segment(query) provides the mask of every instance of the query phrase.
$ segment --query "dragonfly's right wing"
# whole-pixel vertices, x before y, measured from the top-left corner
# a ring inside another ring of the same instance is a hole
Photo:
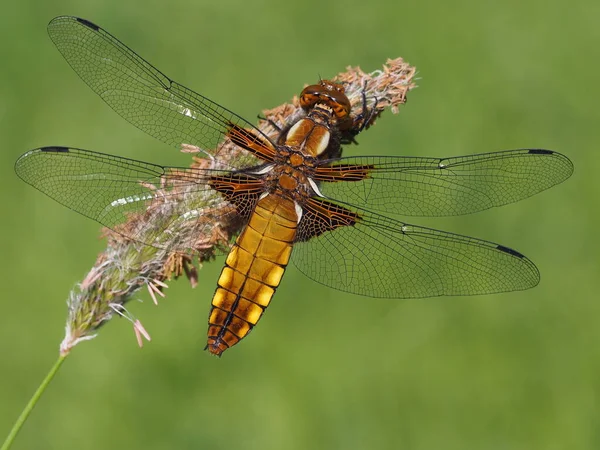
[[[358,208],[348,209],[343,205],[323,199],[313,198],[303,205],[303,215],[299,225],[291,259],[301,272],[321,284],[353,294],[385,298],[414,298],[438,296],[473,295],[486,294],[528,289],[539,283],[539,272],[533,262],[517,251],[492,242],[401,222],[387,217]]]
[[[421,216],[447,216],[471,213],[515,202],[540,192],[564,181],[573,173],[573,164],[566,156],[550,150],[536,149],[521,149],[446,158],[395,156],[371,156],[345,157],[329,162],[323,162],[316,173],[314,180],[321,183],[319,189],[325,197],[363,208],[390,214]]]

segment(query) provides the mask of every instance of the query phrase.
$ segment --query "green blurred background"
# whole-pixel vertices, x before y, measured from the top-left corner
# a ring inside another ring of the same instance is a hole
[[[222,260],[204,266],[195,291],[184,280],[171,284],[167,299],[155,308],[144,291],[130,306],[154,338],[140,351],[128,323],[116,319],[103,328],[98,337],[75,348],[17,440],[14,449],[226,449],[600,449],[600,304],[598,297],[600,150],[599,98],[600,4],[597,0],[472,2],[324,1],[86,1],[25,1],[4,3],[0,20],[0,190],[2,210],[1,259],[3,298],[0,319],[0,436],[4,435],[56,357],[63,334],[67,293],[84,276],[103,247],[97,224],[69,211],[18,180],[13,171],[14,160],[26,150],[43,145],[69,145],[169,164],[186,164],[187,158],[138,131],[111,111],[69,68],[45,34],[47,21],[61,13],[82,16],[104,27],[173,78],[252,120],[260,110],[286,102],[306,84],[356,64],[369,71],[379,68],[386,58],[401,56],[418,67],[419,85],[397,117],[387,113],[347,154],[388,154],[447,156],[523,147],[545,147],[566,153],[575,163],[575,175],[565,184],[514,205],[459,218],[411,221],[499,242],[520,250],[536,262],[542,274],[541,285],[530,291],[486,296],[402,301],[363,298],[334,291],[307,280],[294,267],[289,270],[265,318],[249,338],[217,360],[205,352],[206,318]]]

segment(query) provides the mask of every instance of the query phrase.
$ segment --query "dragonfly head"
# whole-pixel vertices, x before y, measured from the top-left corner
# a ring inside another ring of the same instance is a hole
[[[321,80],[318,84],[307,86],[300,95],[300,105],[306,111],[308,111],[318,104],[323,104],[331,109],[339,124],[347,123],[350,115],[351,105],[345,93],[344,87],[340,84],[327,80]]]

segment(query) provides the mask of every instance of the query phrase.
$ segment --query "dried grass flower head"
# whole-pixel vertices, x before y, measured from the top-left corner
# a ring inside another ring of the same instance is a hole
[[[228,139],[224,139],[212,156],[207,157],[203,150],[192,143],[182,143],[181,151],[192,155],[193,162],[188,169],[177,169],[179,173],[169,172],[168,183],[166,177],[160,178],[160,182],[143,186],[154,193],[148,199],[148,205],[144,213],[130,213],[122,224],[104,230],[107,246],[83,280],[69,295],[65,337],[60,346],[61,355],[67,355],[78,342],[94,338],[99,328],[116,315],[127,318],[131,323],[140,347],[144,338],[150,341],[150,334],[125,306],[140,289],[146,287],[154,303],[164,296],[168,281],[185,275],[194,287],[198,282],[198,270],[202,264],[228,249],[232,238],[242,227],[232,206],[217,191],[192,189],[185,181],[208,169],[226,169],[242,158],[252,158]],[[385,109],[389,109],[394,113],[398,113],[398,107],[405,102],[407,92],[414,87],[415,69],[399,58],[387,61],[381,70],[370,73],[350,67],[332,79],[344,86],[346,95],[351,103],[353,116],[361,113],[365,100],[371,112],[363,128],[370,128]],[[304,114],[296,96],[291,102],[263,112],[264,119],[259,120],[258,127],[264,134],[276,140],[281,130]],[[141,242],[154,242],[160,231],[161,247],[145,245]],[[137,235],[139,240],[127,239],[124,235]],[[168,191],[169,202],[163,201]]]

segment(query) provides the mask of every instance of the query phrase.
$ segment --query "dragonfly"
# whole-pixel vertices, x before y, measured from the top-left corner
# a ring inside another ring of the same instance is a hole
[[[176,221],[183,221],[193,230],[168,249],[193,254],[197,246],[192,236],[206,234],[217,220],[231,219],[241,224],[241,231],[232,239],[212,302],[208,323],[207,349],[218,356],[248,335],[268,307],[290,261],[310,279],[335,289],[364,296],[386,298],[412,298],[487,294],[528,289],[537,285],[541,276],[534,263],[520,252],[501,244],[403,222],[391,216],[448,216],[468,214],[522,200],[568,179],[574,168],[567,156],[545,149],[520,149],[453,157],[370,156],[342,156],[342,146],[351,142],[370,120],[368,106],[355,115],[342,85],[324,80],[305,88],[299,97],[302,114],[272,137],[235,113],[167,77],[104,29],[83,18],[60,16],[48,24],[49,35],[64,58],[85,83],[124,119],[164,143],[179,148],[186,143],[201,148],[212,165],[208,168],[175,168],[76,148],[52,146],[34,149],[22,155],[14,166],[19,177],[56,201],[135,241],[161,248],[165,243],[164,235],[177,234]],[[173,190],[159,189],[161,197],[175,206],[178,219],[154,217],[156,233],[142,234],[139,228],[122,226],[131,214],[143,214],[158,195],[156,186],[177,185],[198,196],[216,195],[230,207],[215,217],[182,202]],[[228,138],[244,156],[224,159],[218,144]]]

